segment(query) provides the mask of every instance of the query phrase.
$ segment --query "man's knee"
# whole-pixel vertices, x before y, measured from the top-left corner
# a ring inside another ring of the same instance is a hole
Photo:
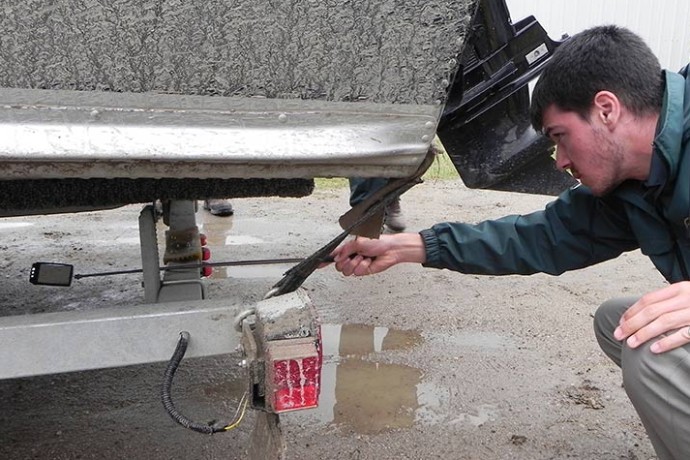
[[[615,299],[604,302],[596,311],[594,317],[594,330],[598,340],[600,336],[607,336],[612,335],[612,331],[618,323],[620,317],[616,308]]]
[[[611,359],[619,366],[621,366],[621,343],[613,337],[613,332],[618,325],[621,317],[624,313],[637,299],[637,297],[613,298],[605,302],[595,312],[593,324],[596,338],[601,348],[607,356]]]
[[[651,344],[662,337],[656,337],[633,349],[626,345],[622,347],[623,380],[629,395],[633,399],[635,392],[648,399],[651,393],[669,394],[672,388],[683,387],[683,399],[687,399],[690,395],[690,389],[686,390],[690,376],[690,354],[687,347],[681,347],[659,354],[655,354],[650,350]]]
[[[627,346],[623,346],[621,354],[622,364],[623,385],[630,399],[634,402],[639,399],[644,399],[649,390],[648,383],[656,380],[658,376],[654,376],[654,365],[653,361],[655,357],[649,350],[648,344],[643,344],[639,348],[633,349]],[[656,356],[657,361],[659,356]]]

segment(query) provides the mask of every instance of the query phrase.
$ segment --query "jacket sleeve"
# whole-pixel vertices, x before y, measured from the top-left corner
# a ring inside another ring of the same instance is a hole
[[[525,215],[514,215],[487,221],[475,225],[460,223],[442,223],[420,232],[426,248],[427,260],[424,266],[449,269],[465,273],[490,275],[547,273],[557,275],[569,270],[575,270],[617,257],[623,252],[636,249],[638,244],[631,230],[624,208],[620,202],[594,197],[586,187],[580,186],[566,191],[554,201],[548,204],[544,210]]]

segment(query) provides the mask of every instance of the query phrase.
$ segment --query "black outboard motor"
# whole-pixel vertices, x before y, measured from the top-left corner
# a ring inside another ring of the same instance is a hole
[[[531,128],[529,117],[529,82],[536,79],[554,51],[563,42],[551,40],[532,15],[512,25],[505,0],[480,0],[462,55],[458,57],[461,64],[452,86],[438,129],[438,135],[465,184],[471,188],[489,189],[540,194],[557,194],[577,182],[569,174],[558,171],[552,158],[553,148],[552,142]]]

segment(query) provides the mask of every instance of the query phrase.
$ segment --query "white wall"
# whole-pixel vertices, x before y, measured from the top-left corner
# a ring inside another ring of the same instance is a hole
[[[615,24],[627,27],[641,36],[655,53],[659,59],[662,67],[677,71],[690,60],[690,1],[683,0],[506,0],[513,23],[531,14],[540,22],[551,38],[559,38],[565,33],[572,35],[591,26],[606,24]]]

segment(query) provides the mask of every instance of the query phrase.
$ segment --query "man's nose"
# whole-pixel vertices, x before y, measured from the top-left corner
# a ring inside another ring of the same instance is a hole
[[[564,170],[570,168],[570,161],[565,151],[562,147],[556,147],[556,165],[559,170]]]

